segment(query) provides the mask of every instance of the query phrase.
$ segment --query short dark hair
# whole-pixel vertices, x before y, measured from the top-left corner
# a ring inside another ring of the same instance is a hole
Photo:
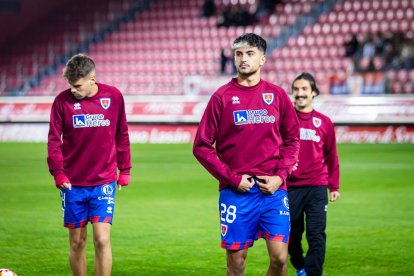
[[[247,45],[251,46],[252,47],[256,47],[265,54],[267,48],[267,44],[265,40],[261,37],[260,36],[253,33],[247,33],[242,35],[235,39],[232,45],[232,49],[234,50],[242,46]]]
[[[88,56],[83,54],[78,54],[70,58],[66,65],[66,66],[63,73],[63,77],[71,83],[73,83],[77,81],[81,78],[88,76],[91,72],[95,70],[95,64],[93,60]]]
[[[319,96],[320,92],[316,84],[315,77],[314,79],[313,75],[307,72],[303,72],[298,75],[297,75],[293,81],[291,87],[293,91],[293,84],[298,80],[303,79],[309,81],[312,91],[315,91],[317,96],[318,94]]]

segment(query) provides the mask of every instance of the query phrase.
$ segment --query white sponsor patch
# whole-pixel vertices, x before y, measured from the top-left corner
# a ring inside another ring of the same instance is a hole
[[[107,126],[111,125],[109,119],[105,119],[104,115],[102,114],[76,114],[78,115],[73,115],[73,124],[74,128],[96,127]]]
[[[300,128],[300,139],[303,140],[318,142],[320,141],[320,136],[317,135],[315,130],[312,129]]]

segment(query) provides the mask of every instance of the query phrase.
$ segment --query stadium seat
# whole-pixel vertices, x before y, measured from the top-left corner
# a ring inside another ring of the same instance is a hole
[[[179,89],[182,76],[194,74],[213,75],[219,73],[219,53],[222,48],[228,49],[233,38],[245,32],[256,32],[268,39],[280,36],[282,27],[294,24],[299,16],[310,11],[314,3],[319,3],[323,0],[285,0],[276,5],[275,13],[265,18],[260,24],[244,27],[216,28],[217,17],[201,18],[199,14],[202,1],[174,1],[161,0],[152,2],[149,10],[138,15],[134,20],[121,24],[118,29],[106,35],[103,41],[91,45],[87,53],[94,58],[103,77],[116,83],[126,83],[125,93],[157,93],[155,88],[160,87],[162,93],[184,93]],[[289,39],[285,47],[273,50],[269,55],[267,66],[270,71],[267,76],[287,84],[298,70],[312,70],[325,77],[329,73],[345,72],[351,62],[344,57],[343,42],[352,34],[358,34],[395,31],[409,32],[414,29],[414,1],[402,0],[391,1],[385,0],[372,1],[366,0],[345,0],[335,4],[333,9],[321,15],[313,25],[306,26],[300,34]],[[86,4],[92,6],[97,3],[103,3],[94,13],[93,17],[83,18],[82,10],[77,7],[72,8],[67,16],[75,19],[80,24],[69,24],[63,19],[56,24],[42,23],[53,34],[53,52],[64,53],[68,45],[80,40],[79,31],[93,32],[92,24],[103,18],[107,20],[124,11],[133,4],[134,0],[101,0],[93,0]],[[32,60],[33,52],[40,53],[42,57],[38,62],[46,64],[51,62],[48,45],[51,35],[32,35],[25,37],[22,41],[36,41],[26,48],[23,42],[13,49],[14,53],[11,57],[6,59],[8,64],[25,63],[24,74],[29,75],[33,73]],[[31,94],[66,87],[65,83],[60,83],[60,71],[56,76],[42,82],[41,89],[32,89]],[[252,1],[244,1],[242,5],[250,9],[255,8]],[[16,67],[5,66],[1,71],[16,72]],[[215,1],[219,10],[225,6],[224,1]],[[285,74],[275,74],[279,70],[286,70]],[[17,83],[20,78],[15,78],[12,82]],[[50,88],[53,82],[54,89]]]

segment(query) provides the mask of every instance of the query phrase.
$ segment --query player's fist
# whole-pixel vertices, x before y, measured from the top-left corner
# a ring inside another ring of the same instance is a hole
[[[330,192],[330,201],[333,202],[337,200],[340,196],[340,195],[339,191],[334,191]]]
[[[274,194],[279,188],[283,183],[283,180],[278,176],[256,176],[259,181],[257,183],[259,187],[259,188],[263,193],[270,194]]]
[[[120,186],[127,186],[130,182],[130,171],[128,170],[124,170],[120,172],[117,183],[119,187]]]
[[[298,168],[299,163],[298,165],[299,161],[299,160],[293,165],[292,170],[292,172],[297,170]]]
[[[251,175],[243,174],[242,177],[241,181],[238,187],[237,186],[237,191],[242,192],[246,192],[250,190],[253,186],[254,185],[254,181]]]
[[[55,186],[59,189],[66,188],[70,188],[70,182],[68,178],[67,178],[65,174],[61,173],[59,174],[54,175],[55,182]]]

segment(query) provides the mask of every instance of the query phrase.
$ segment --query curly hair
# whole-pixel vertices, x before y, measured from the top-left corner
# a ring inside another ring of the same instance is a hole
[[[234,50],[240,47],[245,46],[257,47],[258,49],[264,53],[266,52],[267,44],[265,40],[261,37],[260,36],[253,33],[247,33],[242,35],[235,39],[232,45],[232,49]]]

